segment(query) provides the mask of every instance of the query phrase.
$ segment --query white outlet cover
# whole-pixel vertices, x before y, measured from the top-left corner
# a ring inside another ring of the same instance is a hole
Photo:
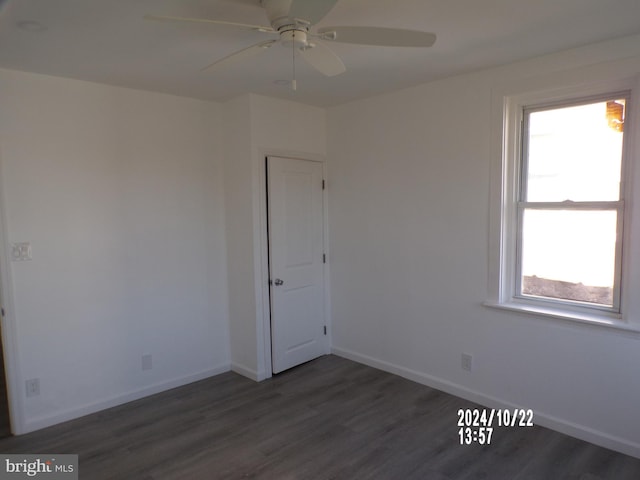
[[[26,390],[26,395],[27,397],[31,397],[40,395],[40,384],[39,379],[35,378],[37,379],[32,379],[28,380],[25,382]]]
[[[142,356],[142,370],[151,370],[152,368],[152,355],[150,354],[146,354]]]
[[[461,365],[462,369],[468,371],[472,371],[473,367],[473,357],[471,354],[463,353],[461,356]]]
[[[30,242],[22,242],[18,243],[11,243],[11,255],[12,261],[27,261],[32,260],[32,253],[31,246]]]

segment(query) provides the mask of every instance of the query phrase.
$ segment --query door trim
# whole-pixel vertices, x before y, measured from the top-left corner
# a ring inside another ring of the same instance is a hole
[[[327,171],[326,158],[322,155],[310,153],[273,149],[258,149],[255,174],[257,182],[256,188],[259,189],[258,202],[258,214],[254,221],[258,233],[254,248],[256,255],[254,262],[256,269],[255,279],[256,285],[256,294],[258,359],[263,363],[258,366],[257,382],[272,377],[271,322],[269,287],[268,241],[267,230],[268,226],[267,181],[267,157],[276,156],[318,162],[322,163],[323,175],[327,179]],[[326,355],[330,353],[332,343],[331,310],[329,282],[330,274],[330,263],[328,217],[328,188],[326,188],[323,197],[323,238],[327,261],[324,265],[324,299],[325,323],[327,327],[327,350]]]
[[[0,303],[5,312],[4,317],[0,316],[2,327],[1,337],[7,392],[7,397],[11,432],[15,435],[25,433],[24,420],[23,390],[20,386],[19,363],[12,284],[10,272],[11,265],[8,239],[7,238],[5,202],[3,184],[3,162],[0,156]]]

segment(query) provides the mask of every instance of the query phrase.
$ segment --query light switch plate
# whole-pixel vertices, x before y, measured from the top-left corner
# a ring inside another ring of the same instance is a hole
[[[32,260],[32,253],[31,246],[30,242],[23,242],[19,243],[15,243],[11,244],[11,253],[12,261],[25,261]]]

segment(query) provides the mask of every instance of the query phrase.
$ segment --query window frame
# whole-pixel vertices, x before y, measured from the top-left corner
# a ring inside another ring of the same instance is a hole
[[[630,114],[636,107],[637,96],[640,91],[640,76],[633,72],[627,76],[623,74],[616,79],[597,78],[599,74],[595,74],[593,83],[584,82],[584,76],[565,77],[554,75],[528,82],[510,81],[492,90],[492,167],[490,192],[488,296],[485,306],[532,315],[542,318],[564,320],[600,327],[607,327],[625,331],[640,332],[640,319],[628,317],[630,311],[635,312],[640,304],[632,295],[625,295],[631,285],[637,283],[640,266],[640,254],[633,251],[631,238],[640,234],[640,224],[636,225],[638,214],[632,207],[631,200],[635,183],[640,184],[640,171],[633,160],[635,151],[640,145],[640,133],[636,127],[636,117]],[[625,92],[629,102],[626,106],[624,157],[622,161],[621,198],[625,203],[621,252],[620,299],[618,312],[559,301],[538,300],[534,297],[519,298],[515,293],[516,231],[518,183],[521,177],[520,163],[523,112],[525,107],[538,107],[577,103],[581,99],[603,98],[613,96]]]
[[[622,259],[624,239],[625,209],[625,177],[629,134],[624,134],[621,156],[619,193],[618,200],[606,201],[527,201],[529,151],[528,138],[530,114],[538,112],[584,105],[625,98],[625,124],[628,119],[628,108],[631,98],[631,89],[598,94],[559,100],[537,104],[521,106],[519,139],[520,151],[519,158],[515,159],[517,174],[515,218],[515,250],[513,298],[518,300],[562,309],[566,308],[582,310],[586,312],[599,311],[621,315],[622,279]],[[573,300],[527,295],[522,293],[523,231],[524,216],[525,210],[604,211],[612,211],[616,213],[616,233],[613,294],[611,306]]]

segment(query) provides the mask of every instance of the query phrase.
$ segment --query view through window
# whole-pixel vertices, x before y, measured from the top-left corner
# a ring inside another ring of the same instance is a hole
[[[518,254],[517,295],[598,306],[615,310],[619,310],[620,271],[623,210],[621,180],[626,97],[621,95],[615,97],[548,108],[524,109],[522,169],[518,207]]]

